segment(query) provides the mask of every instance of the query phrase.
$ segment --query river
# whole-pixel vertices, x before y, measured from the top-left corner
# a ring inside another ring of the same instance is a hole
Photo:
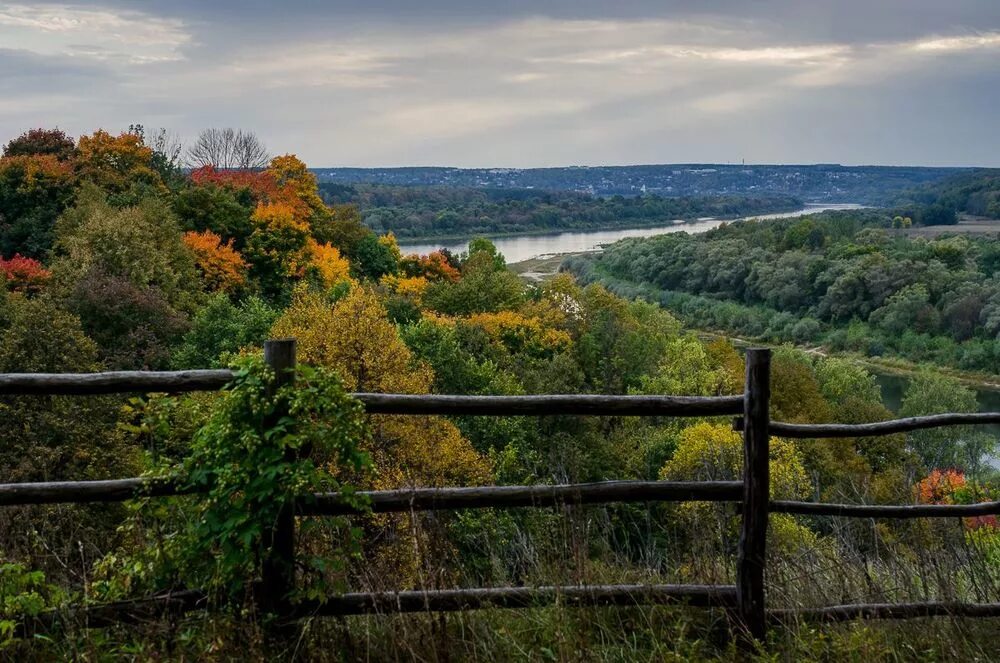
[[[730,220],[704,218],[693,221],[676,221],[670,224],[643,228],[585,231],[538,235],[520,235],[492,238],[491,240],[510,264],[543,256],[599,250],[602,246],[626,238],[651,236],[677,232],[700,233],[713,229]],[[455,254],[467,249],[468,238],[433,241],[399,241],[399,247],[404,254],[427,254],[444,247]],[[744,218],[769,219],[788,218],[828,210],[845,210],[862,208],[859,204],[846,203],[842,204],[812,204],[795,211],[754,216]]]

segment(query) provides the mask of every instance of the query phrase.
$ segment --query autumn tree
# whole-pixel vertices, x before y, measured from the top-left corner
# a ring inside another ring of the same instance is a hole
[[[435,251],[426,255],[406,255],[400,261],[400,272],[409,277],[422,277],[430,281],[437,281],[441,280],[453,282],[459,280],[461,274],[458,268],[452,265],[445,254],[440,251]]]
[[[7,157],[24,156],[50,156],[60,161],[65,161],[70,159],[74,156],[76,148],[74,140],[60,129],[46,129],[38,128],[29,130],[7,143],[3,150],[3,156]]]
[[[307,262],[305,254],[310,240],[308,223],[294,204],[282,203],[260,203],[251,217],[254,228],[247,241],[244,254],[250,266],[250,276],[266,297],[280,299],[289,296],[294,279]]]
[[[411,352],[402,341],[395,326],[388,320],[385,308],[374,293],[362,287],[353,287],[349,294],[331,306],[319,295],[301,291],[271,330],[275,337],[296,337],[301,361],[326,366],[337,371],[350,391],[421,394],[429,392],[434,376],[427,366],[416,363]],[[436,417],[373,417],[375,467],[380,469],[378,484],[383,487],[409,485],[444,485],[454,482],[484,480],[488,474],[485,463],[447,420]]]
[[[348,260],[342,257],[338,249],[329,244],[320,244],[310,238],[307,243],[306,249],[308,258],[308,263],[304,268],[307,273],[311,272],[316,274],[320,283],[326,288],[350,279],[350,264]]]
[[[99,130],[90,135],[80,137],[78,144],[78,153],[73,163],[78,177],[83,180],[92,182],[103,189],[114,194],[122,194],[133,188],[147,187],[156,191],[162,191],[164,187],[162,179],[154,164],[154,154],[152,149],[144,144],[142,138],[134,134],[126,132],[115,137],[103,130]]]
[[[8,290],[24,293],[36,293],[44,286],[51,276],[51,272],[36,260],[16,254],[9,259],[5,259],[0,256],[0,280]]]
[[[200,232],[186,232],[183,237],[184,243],[194,255],[196,263],[209,290],[216,291],[232,291],[244,285],[246,281],[246,264],[239,252],[233,248],[231,239],[223,244],[219,236],[210,231]]]

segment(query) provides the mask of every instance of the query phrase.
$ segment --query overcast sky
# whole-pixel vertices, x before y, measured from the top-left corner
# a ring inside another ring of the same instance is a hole
[[[34,126],[59,127],[76,136],[100,127],[118,132],[134,122],[169,128],[188,141],[203,127],[230,126],[256,131],[274,153],[294,152],[313,166],[390,166],[394,165],[527,166],[701,162],[895,164],[1000,166],[1000,0],[489,0],[376,0],[358,1],[159,0],[85,3],[0,2],[0,142]]]

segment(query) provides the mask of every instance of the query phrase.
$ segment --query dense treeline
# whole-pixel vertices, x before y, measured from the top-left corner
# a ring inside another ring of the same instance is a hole
[[[962,213],[996,219],[1000,219],[1000,170],[978,170],[973,172],[956,175],[939,182],[916,187],[896,197],[889,199],[891,203],[916,220],[923,219],[926,225],[951,224],[956,222],[958,214]]]
[[[62,658],[216,660],[298,657],[342,659],[732,658],[731,644],[713,642],[713,616],[692,618],[682,609],[488,611],[453,619],[426,615],[312,621],[291,640],[276,638],[254,599],[274,520],[302,492],[341,490],[364,512],[357,488],[547,483],[624,479],[735,480],[742,471],[741,437],[726,418],[685,420],[647,418],[366,416],[346,392],[497,394],[560,393],[736,395],[742,388],[743,359],[727,341],[703,342],[655,304],[618,297],[601,285],[582,286],[565,274],[535,288],[516,278],[489,240],[474,239],[462,255],[402,256],[392,235],[377,236],[363,226],[354,206],[323,204],[313,175],[292,155],[274,157],[262,171],[200,169],[185,175],[138,132],[69,137],[41,129],[11,141],[0,161],[0,373],[233,366],[239,373],[230,391],[183,396],[110,397],[0,397],[0,471],[8,482],[166,476],[201,495],[114,505],[5,507],[0,513],[0,650],[17,660]],[[300,519],[296,603],[344,591],[629,582],[732,583],[738,520],[730,506],[644,505]],[[997,599],[1000,530],[989,517],[939,527],[897,522],[857,528],[775,514],[770,523],[772,606],[829,605],[844,600]],[[960,428],[873,439],[772,442],[772,493],[775,498],[898,503],[970,503],[997,498],[997,479],[985,462],[992,440]],[[873,421],[889,417],[873,377],[854,363],[780,350],[774,359],[772,417],[790,422]],[[195,588],[207,591],[209,611],[88,631],[68,617],[58,630],[21,640],[15,628],[42,610]],[[980,655],[992,645],[992,632],[949,640],[933,627],[911,634],[888,624],[884,629],[779,630],[771,650],[837,658],[860,647],[880,651],[900,640],[931,653]],[[914,380],[903,401],[905,414],[973,410],[975,396],[954,381],[928,371]],[[301,366],[294,382],[272,392],[273,376],[261,366],[260,345],[268,337],[295,337]],[[733,254],[768,247],[763,224],[719,231],[740,235],[706,271],[734,285]],[[858,247],[865,222],[846,215],[831,217],[822,242]],[[817,242],[811,228],[778,224],[781,241]],[[934,243],[943,275],[961,262],[961,251]]]
[[[871,356],[898,355],[917,362],[927,362],[992,373],[1000,373],[1000,283],[996,278],[1000,260],[1000,240],[986,237],[956,236],[933,239],[912,238],[892,229],[893,217],[882,211],[828,212],[800,219],[732,224],[702,235],[677,234],[620,242],[599,256],[574,259],[567,267],[589,280],[614,279],[621,293],[637,294],[637,285],[694,326],[727,330],[743,335],[786,342],[823,344],[835,350],[853,350]]]
[[[327,183],[319,185],[326,202],[357,205],[367,226],[378,233],[391,232],[402,238],[433,237],[469,237],[479,235],[524,234],[572,230],[626,228],[668,224],[679,219],[690,220],[702,217],[728,218],[800,209],[802,202],[787,195],[714,196],[668,198],[651,195],[603,198],[572,192],[548,192],[526,189],[484,189],[449,187],[405,187],[378,185],[346,185]]]
[[[769,165],[690,164],[530,168],[454,168],[444,167],[356,168],[319,168],[314,170],[322,183],[349,184],[379,184],[426,187],[440,186],[559,191],[586,191],[599,196],[653,194],[668,196],[716,196],[758,194],[791,196],[813,202],[883,204],[901,191],[926,183],[937,181],[968,169],[943,167],[847,166],[836,164]]]

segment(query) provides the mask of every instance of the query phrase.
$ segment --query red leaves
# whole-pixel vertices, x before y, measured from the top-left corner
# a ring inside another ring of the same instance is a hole
[[[190,177],[192,182],[198,185],[212,185],[234,189],[246,189],[250,191],[254,199],[258,202],[275,200],[279,195],[279,187],[277,181],[272,173],[268,171],[230,170],[219,170],[212,166],[204,166],[191,172]]]
[[[34,259],[16,254],[9,259],[0,258],[0,274],[5,280],[7,289],[19,292],[36,292],[47,282],[52,274],[40,262]]]
[[[935,468],[929,475],[916,484],[915,489],[917,500],[924,504],[971,504],[991,500],[988,488],[968,482],[963,472],[955,469],[940,470]],[[993,515],[968,517],[963,519],[965,527],[972,530],[984,527],[997,528],[999,519]]]

